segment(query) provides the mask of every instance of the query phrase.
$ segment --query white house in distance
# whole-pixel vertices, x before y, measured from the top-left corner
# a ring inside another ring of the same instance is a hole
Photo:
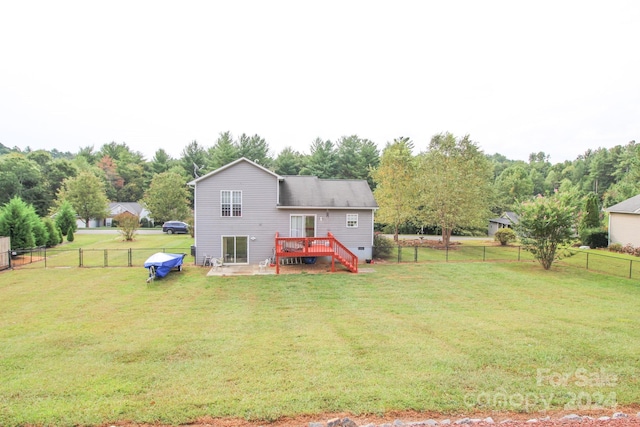
[[[194,210],[195,230],[196,264],[202,265],[207,257],[219,258],[226,264],[256,264],[267,259],[276,262],[278,270],[281,260],[299,258],[330,257],[333,266],[336,261],[353,271],[357,271],[357,263],[372,258],[374,212],[378,207],[366,180],[341,180],[321,179],[311,176],[281,176],[256,163],[245,158],[241,158],[190,182],[194,189],[195,206]]]
[[[618,243],[623,245],[630,244],[636,247],[640,247],[640,195],[637,195],[605,209],[609,214],[609,222],[608,226],[609,232],[609,244]]]
[[[144,217],[145,218],[149,219],[149,211],[145,208],[138,202],[110,202],[109,205],[109,217],[105,219],[104,225],[108,227],[112,225],[113,218],[119,214],[127,212],[138,216],[141,221]]]
[[[88,226],[86,222],[83,218],[76,218],[76,225],[78,229],[85,228],[94,228],[103,226],[110,227],[112,226],[113,218],[121,213],[128,212],[139,217],[140,219],[145,218],[149,219],[149,211],[137,202],[111,202],[108,206],[108,217],[103,219],[101,218],[94,218],[90,219]]]

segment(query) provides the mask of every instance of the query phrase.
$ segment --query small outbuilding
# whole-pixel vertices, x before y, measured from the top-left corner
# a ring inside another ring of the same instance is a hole
[[[502,228],[512,228],[517,224],[519,219],[517,214],[515,212],[507,211],[502,214],[499,218],[494,218],[489,220],[488,233],[489,237],[494,236],[497,231]]]

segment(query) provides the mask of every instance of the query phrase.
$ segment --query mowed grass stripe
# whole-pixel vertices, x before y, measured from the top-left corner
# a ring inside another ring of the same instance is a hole
[[[92,424],[121,421],[184,423],[206,415],[272,420],[285,415],[331,411],[366,413],[408,409],[456,412],[478,409],[505,409],[469,405],[479,393],[554,393],[556,409],[566,404],[566,395],[584,390],[575,380],[563,387],[536,383],[537,369],[566,373],[582,368],[593,374],[602,370],[617,375],[615,387],[587,388],[588,393],[615,391],[618,405],[637,402],[640,397],[638,382],[640,345],[639,287],[632,281],[559,266],[548,272],[533,263],[455,263],[439,264],[375,265],[375,273],[230,277],[205,277],[206,270],[188,265],[185,270],[145,286],[146,271],[142,268],[21,270],[0,274],[0,409],[0,425],[39,424]]]

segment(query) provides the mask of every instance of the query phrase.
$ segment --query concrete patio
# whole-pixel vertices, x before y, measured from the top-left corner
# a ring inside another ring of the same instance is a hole
[[[257,264],[255,265],[225,265],[221,267],[213,267],[208,271],[207,276],[217,276],[221,277],[228,276],[253,275],[272,275],[276,274],[276,267],[268,267],[262,271]],[[284,265],[280,265],[280,274],[296,274],[303,273],[312,274],[331,273],[331,266],[330,262],[318,262],[314,264],[306,264]],[[336,272],[331,274],[342,273],[354,274],[341,265],[336,262]],[[372,268],[360,268],[358,272],[365,273],[370,273],[374,271]]]

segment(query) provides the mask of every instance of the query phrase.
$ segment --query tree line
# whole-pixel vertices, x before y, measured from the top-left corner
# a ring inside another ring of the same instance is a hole
[[[446,241],[452,233],[485,230],[487,219],[513,209],[521,202],[537,195],[551,195],[561,191],[577,208],[588,194],[594,194],[600,207],[606,207],[640,193],[640,150],[634,141],[608,149],[588,150],[574,160],[553,164],[544,152],[532,153],[527,161],[511,160],[500,154],[487,155],[467,136],[459,137],[446,133],[435,135],[422,153],[415,153],[413,140],[403,137],[387,143],[381,151],[373,141],[353,135],[343,137],[334,142],[318,138],[311,142],[308,155],[288,147],[275,155],[263,137],[245,134],[235,137],[229,132],[222,132],[210,148],[193,141],[186,145],[178,158],[173,158],[160,147],[150,161],[123,143],[109,142],[97,149],[82,146],[77,153],[10,148],[0,144],[0,206],[5,206],[16,197],[32,208],[36,216],[43,218],[58,213],[63,203],[68,201],[80,218],[105,218],[107,202],[143,202],[157,223],[172,219],[187,219],[191,214],[192,195],[184,184],[243,156],[281,175],[313,175],[324,178],[365,179],[374,191],[380,207],[377,218],[386,231],[415,232],[419,230],[438,230]]]

